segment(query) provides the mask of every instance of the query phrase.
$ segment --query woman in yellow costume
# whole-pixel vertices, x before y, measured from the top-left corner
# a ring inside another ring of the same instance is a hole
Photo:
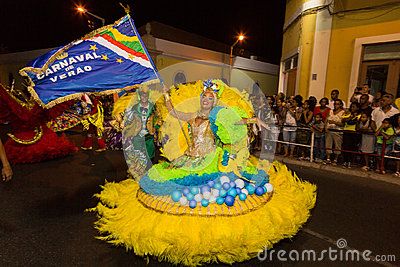
[[[165,91],[165,106],[160,99],[156,106],[164,122],[161,129],[164,156],[169,160],[154,165],[143,175],[136,175],[139,179],[129,179],[119,183],[107,183],[101,193],[97,195],[101,202],[93,210],[98,212],[99,218],[96,226],[103,236],[99,237],[117,245],[123,245],[138,255],[152,255],[175,264],[194,265],[213,262],[233,263],[250,259],[280,240],[294,235],[308,218],[316,199],[315,186],[300,180],[278,162],[270,163],[251,156],[248,151],[247,124],[257,123],[261,128],[267,125],[253,117],[253,109],[245,94],[234,88],[229,87],[219,80],[208,80],[179,86],[171,90],[170,95]]]

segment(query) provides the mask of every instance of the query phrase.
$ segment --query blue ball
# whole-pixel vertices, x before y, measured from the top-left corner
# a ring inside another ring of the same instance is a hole
[[[260,186],[256,188],[255,193],[257,196],[260,196],[264,194],[265,192],[264,191],[264,187],[260,187]]]
[[[237,193],[236,189],[235,188],[231,188],[228,192],[228,195],[234,197],[236,197]]]
[[[236,188],[237,195],[239,195],[241,193],[241,189],[240,188]]]
[[[219,192],[219,196],[224,197],[227,195],[227,191],[223,189],[222,188]]]
[[[182,190],[184,196],[188,196],[186,195],[190,193],[190,189],[186,187]]]
[[[223,188],[222,187],[221,183],[218,182],[214,184],[214,188],[219,190],[219,189]]]
[[[254,185],[248,184],[250,185],[246,186],[246,188],[249,194],[250,195],[254,194],[255,190],[255,189]]]
[[[209,187],[213,187],[215,184],[215,182],[211,180],[212,181],[208,181],[207,184]]]
[[[228,206],[233,206],[235,201],[235,198],[232,196],[228,195],[225,199],[225,204]]]
[[[223,197],[219,197],[216,199],[216,203],[220,205],[222,205],[225,201]]]
[[[201,204],[203,207],[207,207],[209,205],[209,201],[207,199],[203,199],[201,202]]]
[[[186,196],[186,198],[190,201],[194,199],[194,195],[192,193],[188,193]]]
[[[234,188],[236,187],[236,185],[234,181],[231,181],[230,184],[231,187]]]
[[[198,194],[199,192],[199,188],[197,187],[192,187],[190,190],[190,192],[194,195]]]
[[[197,202],[195,200],[191,200],[189,203],[189,207],[193,209],[197,206]]]
[[[229,183],[228,184],[227,182],[223,184],[222,187],[224,190],[227,190],[231,187]]]
[[[171,197],[174,202],[178,202],[182,196],[182,193],[179,191],[173,191],[171,195]]]
[[[207,192],[211,192],[211,188],[207,185],[206,185],[202,187],[201,188],[201,193]]]
[[[246,194],[242,193],[239,194],[239,199],[242,201],[246,200],[247,196]]]

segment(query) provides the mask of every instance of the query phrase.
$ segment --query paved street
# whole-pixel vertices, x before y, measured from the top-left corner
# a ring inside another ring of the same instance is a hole
[[[93,207],[97,202],[92,196],[99,191],[104,181],[119,181],[125,179],[126,167],[122,153],[118,151],[109,151],[99,154],[92,152],[81,152],[65,158],[41,163],[14,166],[14,179],[9,183],[0,183],[0,266],[74,266],[78,265],[93,266],[145,266],[147,261],[122,248],[117,248],[94,238],[96,232],[92,224],[96,219],[95,214],[85,212],[86,208]],[[290,250],[314,249],[318,251],[336,247],[336,240],[344,237],[350,249],[371,250],[373,255],[396,254],[397,262],[390,264],[399,265],[400,253],[400,186],[369,179],[333,174],[320,170],[308,169],[292,166],[298,176],[317,184],[318,188],[317,204],[309,221],[298,235],[290,240],[284,240],[275,246],[275,250],[283,249]],[[236,266],[286,266],[291,265],[306,266],[311,262],[270,262],[254,259]],[[155,259],[149,259],[149,266],[161,266]],[[341,266],[343,262],[326,262],[330,266]],[[365,262],[360,262],[358,266],[366,266]],[[370,266],[382,266],[375,263]]]

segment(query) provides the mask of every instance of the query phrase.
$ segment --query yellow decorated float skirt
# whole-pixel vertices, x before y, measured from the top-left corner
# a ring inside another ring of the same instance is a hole
[[[91,210],[97,212],[99,216],[96,226],[102,235],[98,237],[115,245],[121,245],[141,256],[156,256],[160,261],[193,266],[205,263],[220,262],[231,264],[235,262],[241,262],[256,257],[259,252],[271,247],[281,239],[292,237],[307,220],[316,200],[316,187],[310,183],[301,181],[283,164],[274,162],[268,172],[274,191],[259,197],[254,195],[242,202],[238,200],[232,208],[225,205],[211,204],[207,207],[199,207],[195,209],[167,203],[142,191],[136,181],[130,179],[117,183],[106,183],[101,193],[97,195],[101,202]]]

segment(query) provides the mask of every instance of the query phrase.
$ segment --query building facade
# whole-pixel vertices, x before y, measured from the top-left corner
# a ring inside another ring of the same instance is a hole
[[[312,95],[319,98],[330,95],[331,90],[339,89],[341,99],[349,101],[356,87],[368,83],[371,89],[371,94],[384,90],[396,96],[400,96],[400,86],[399,82],[400,70],[400,0],[287,0],[284,27],[282,54],[280,70],[279,91],[291,95],[298,94],[307,97]]]

